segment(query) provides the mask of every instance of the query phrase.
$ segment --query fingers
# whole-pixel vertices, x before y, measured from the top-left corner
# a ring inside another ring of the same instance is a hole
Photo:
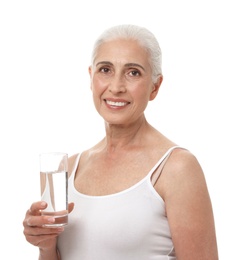
[[[40,226],[45,222],[52,223],[55,221],[54,218],[46,217],[42,218],[41,215],[41,210],[46,208],[47,206],[47,204],[45,202],[41,201],[40,202],[36,202],[32,204],[30,208],[26,213],[25,218],[23,221],[23,226],[26,228],[36,226]]]
[[[49,228],[33,226],[26,226],[23,232],[27,240],[30,239],[32,240],[32,237],[38,237],[37,239],[39,240],[39,236],[40,237],[44,237],[44,239],[48,239],[47,236],[58,236],[63,230],[64,232],[64,227],[59,227]]]
[[[31,227],[41,227],[46,224],[52,224],[55,222],[55,218],[50,216],[41,216],[41,210],[45,209],[47,207],[47,203],[43,201],[39,201],[32,204],[30,208],[26,213],[25,218],[23,221],[23,225],[25,230],[27,234],[31,234],[35,235],[34,233],[39,231],[37,229],[33,231],[35,232],[29,231]]]
[[[30,208],[29,211],[30,214],[35,215],[41,215],[41,212],[39,212],[47,207],[47,203],[44,201],[39,201],[34,203],[33,203]]]
[[[68,212],[70,213],[74,208],[74,203],[72,202],[68,204]]]
[[[23,225],[25,229],[28,229],[30,227],[41,227],[46,224],[52,224],[55,222],[55,218],[54,218],[50,216],[42,216],[41,214],[41,210],[45,209],[47,207],[47,203],[43,201],[39,201],[33,203],[30,208],[26,213],[25,220],[24,218]],[[74,208],[74,204],[72,201],[68,206],[68,212],[70,213]]]
[[[56,242],[57,239],[56,239],[59,234],[64,231],[64,227],[62,227],[46,228],[42,226],[46,224],[51,224],[55,222],[55,218],[54,218],[50,216],[41,216],[41,210],[45,209],[48,205],[44,202],[40,201],[32,204],[29,210],[27,210],[25,217],[23,221],[23,228],[24,226],[23,233],[24,235],[26,240],[30,243],[41,248],[47,248],[55,246]],[[69,207],[73,207],[73,205]]]
[[[26,228],[31,227],[35,227],[39,226],[40,227],[46,224],[53,224],[55,222],[55,218],[46,216],[40,216],[42,215],[38,216],[30,215],[29,216],[25,218],[23,222],[23,226]]]
[[[36,236],[32,235],[25,235],[25,237],[26,241],[35,246],[42,247],[43,247],[42,245],[46,244],[44,247],[47,248],[47,244],[50,244],[49,243],[49,241],[53,239],[56,239],[59,234],[59,233],[57,234],[52,234]]]
[[[56,240],[58,235],[62,232],[63,232],[64,228],[62,227],[56,228],[52,228],[34,227],[27,227],[29,228],[24,228],[24,230],[23,232],[26,240],[30,243],[34,245],[42,248],[46,248],[51,246]]]

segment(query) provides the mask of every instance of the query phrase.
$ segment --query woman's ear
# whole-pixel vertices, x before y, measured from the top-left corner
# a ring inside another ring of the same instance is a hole
[[[150,98],[149,99],[150,101],[154,100],[158,93],[160,87],[163,80],[163,75],[160,74],[157,79],[156,83],[153,83],[153,88],[150,94]]]
[[[88,70],[90,77],[90,82],[92,82],[92,68],[93,67],[89,66]],[[92,85],[90,83],[90,87],[92,90]]]
[[[88,71],[91,79],[92,76],[92,67],[90,65],[88,68]]]

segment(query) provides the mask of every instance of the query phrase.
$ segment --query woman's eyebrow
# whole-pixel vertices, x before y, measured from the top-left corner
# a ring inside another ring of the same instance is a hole
[[[107,61],[101,61],[97,63],[96,62],[96,66],[101,65],[113,65],[111,62]]]
[[[125,64],[125,67],[138,67],[145,71],[145,68],[139,64],[135,63],[129,63]]]

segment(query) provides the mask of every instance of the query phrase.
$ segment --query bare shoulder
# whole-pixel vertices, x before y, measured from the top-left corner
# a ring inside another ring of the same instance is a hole
[[[201,167],[195,155],[188,150],[186,149],[181,148],[177,148],[173,150],[171,155],[170,158],[170,163],[168,163],[169,167],[173,167],[177,169],[178,166],[178,169],[183,170],[193,169],[193,167],[197,168],[197,170],[201,170]]]
[[[165,166],[159,181],[160,181],[160,191],[163,198],[167,205],[167,210],[169,209],[169,205],[172,205],[183,200],[187,200],[191,201],[191,199],[200,201],[203,197],[203,203],[209,202],[209,195],[204,173],[200,164],[198,160],[194,154],[189,151],[185,149],[175,149],[170,156]]]
[[[190,151],[183,149],[175,149],[172,153],[165,166],[159,181],[160,181],[160,190],[165,203],[167,217],[169,222],[172,236],[178,258],[183,259],[190,259],[217,260],[218,258],[214,223],[214,219],[211,202],[209,195],[208,189],[203,171],[196,157]]]
[[[170,188],[172,192],[173,188],[177,187],[177,184],[181,184],[185,182],[194,182],[191,184],[195,185],[195,184],[199,185],[200,183],[198,182],[204,182],[205,184],[205,179],[203,171],[201,166],[198,160],[194,154],[189,151],[185,149],[179,148],[173,150],[164,168],[164,170],[161,176],[162,183],[164,180],[164,184],[168,184],[167,189],[168,188],[172,185],[176,186]]]

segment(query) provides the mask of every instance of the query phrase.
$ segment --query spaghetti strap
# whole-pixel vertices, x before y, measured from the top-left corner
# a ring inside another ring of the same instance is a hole
[[[155,185],[163,169],[166,162],[170,156],[173,150],[177,148],[185,149],[179,146],[174,146],[173,148],[172,146],[158,162],[153,168],[151,176],[151,182],[153,186]]]
[[[78,167],[79,162],[81,154],[82,153],[78,153],[74,162],[73,168],[69,179],[72,179],[70,180],[74,181],[76,171]]]
[[[82,153],[78,153],[78,155],[76,157],[75,164],[74,162],[74,167],[73,171],[77,171],[76,170],[78,166],[79,161],[81,154]]]

